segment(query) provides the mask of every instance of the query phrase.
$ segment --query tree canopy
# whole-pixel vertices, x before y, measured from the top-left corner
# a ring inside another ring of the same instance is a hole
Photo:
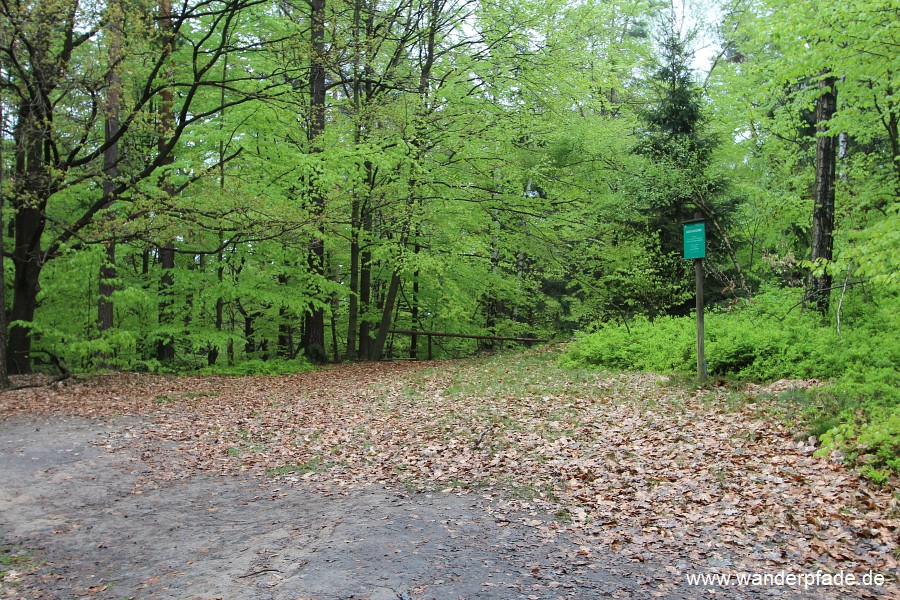
[[[0,85],[5,316],[9,323],[5,365],[22,374],[50,359],[81,369],[188,370],[253,361],[324,361],[422,355],[418,337],[392,333],[393,329],[560,339],[613,322],[687,314],[693,305],[693,269],[681,256],[681,223],[698,211],[707,220],[709,293],[723,311],[772,288],[793,289],[825,323],[838,324],[847,297],[896,305],[900,248],[899,8],[888,1],[833,3],[731,0],[692,15],[679,5],[633,0],[611,2],[550,0],[480,2],[469,0],[185,0],[181,2],[31,0],[0,3]],[[434,351],[442,357],[488,349],[497,342],[442,338]],[[833,154],[832,171],[821,161]]]

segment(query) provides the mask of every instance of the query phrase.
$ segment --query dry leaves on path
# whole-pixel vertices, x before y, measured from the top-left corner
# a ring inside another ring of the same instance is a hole
[[[23,412],[100,416],[114,414],[153,414],[156,426],[140,435],[148,459],[163,446],[178,449],[179,465],[164,461],[170,477],[185,477],[198,470],[266,474],[284,481],[325,480],[351,485],[380,481],[441,490],[472,490],[509,499],[498,505],[496,518],[502,523],[504,509],[537,507],[557,515],[559,524],[583,538],[582,554],[608,547],[634,560],[666,562],[673,576],[704,570],[770,572],[786,569],[883,573],[896,581],[898,548],[898,504],[892,490],[872,488],[842,466],[813,456],[814,446],[794,439],[784,424],[772,418],[767,399],[734,403],[726,390],[683,390],[654,375],[606,375],[565,371],[554,366],[555,355],[540,350],[517,357],[438,363],[366,363],[331,367],[312,373],[280,377],[214,378],[110,375],[51,390],[23,390],[2,394],[0,415]]]

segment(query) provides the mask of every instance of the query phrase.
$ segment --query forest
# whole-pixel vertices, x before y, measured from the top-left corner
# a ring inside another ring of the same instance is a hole
[[[424,357],[423,336],[392,333],[395,329],[575,341],[565,355],[571,364],[689,374],[697,363],[693,336],[694,264],[682,257],[682,223],[698,214],[706,221],[707,356],[711,377],[746,379],[817,378],[832,382],[801,397],[816,435],[851,447],[875,481],[900,468],[900,341],[900,51],[900,7],[894,1],[728,0],[703,5],[639,0],[157,0],[1,0],[0,5],[0,190],[2,194],[0,362],[10,375],[52,370],[251,374],[292,372],[328,362]],[[499,349],[499,341],[435,337],[435,358],[455,358]]]

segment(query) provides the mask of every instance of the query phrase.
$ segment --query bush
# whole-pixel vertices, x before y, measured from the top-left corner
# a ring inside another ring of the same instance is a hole
[[[232,366],[222,365],[217,365],[200,369],[199,374],[204,375],[249,376],[287,375],[311,371],[315,368],[309,362],[302,358],[292,360],[280,359],[266,361],[257,359],[246,360],[239,362]]]
[[[573,367],[591,366],[624,371],[650,371],[688,373],[696,364],[696,357],[694,320],[687,318],[661,317],[652,321],[640,316],[626,325],[619,323],[606,323],[595,332],[573,344],[563,358],[564,363]]]

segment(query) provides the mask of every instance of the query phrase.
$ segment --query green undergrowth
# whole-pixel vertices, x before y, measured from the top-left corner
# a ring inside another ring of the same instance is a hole
[[[779,401],[788,408],[799,434],[815,435],[822,443],[823,454],[838,448],[872,480],[881,483],[900,471],[900,312],[896,295],[875,299],[859,299],[842,305],[840,332],[834,310],[828,319],[798,308],[796,290],[772,290],[731,310],[712,310],[705,318],[705,351],[710,377],[765,382],[786,379],[818,379],[824,383],[805,389],[786,392]],[[625,371],[647,371],[686,377],[696,373],[696,322],[694,317],[635,318],[626,326],[620,323],[607,323],[572,345],[561,361],[566,367],[589,367]]]
[[[246,376],[287,375],[311,371],[315,369],[307,360],[298,358],[293,360],[280,359],[268,360],[253,359],[237,362],[233,366],[219,365],[205,367],[196,372],[201,375]]]
[[[160,373],[187,375],[255,376],[286,375],[310,371],[315,368],[302,354],[292,359],[275,356],[270,358],[264,351],[235,353],[231,365],[226,364],[227,344],[231,339],[226,336],[203,337],[199,339],[179,342],[174,360],[161,362],[155,358],[157,338],[136,336],[133,332],[116,329],[110,330],[89,339],[85,338],[83,332],[65,332],[62,328],[36,323],[18,322],[14,325],[28,329],[36,342],[32,352],[33,370],[38,373],[56,374],[66,371],[78,373],[115,372]],[[208,367],[209,353],[217,348],[218,358],[217,364]]]

